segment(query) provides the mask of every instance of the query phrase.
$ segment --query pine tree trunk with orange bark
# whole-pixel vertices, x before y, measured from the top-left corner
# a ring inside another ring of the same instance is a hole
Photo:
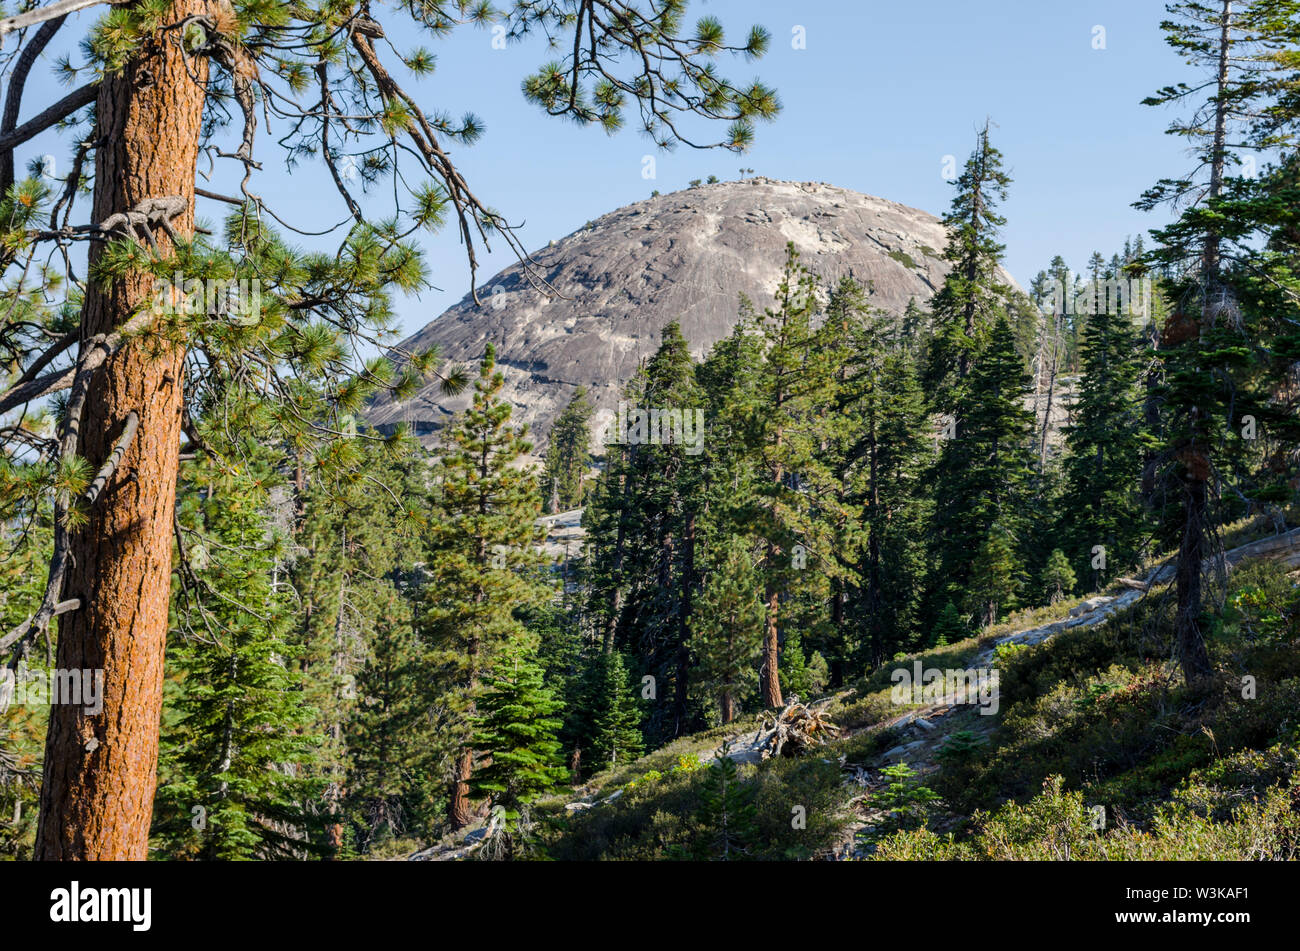
[[[81,421],[79,452],[95,470],[103,464],[131,412],[139,414],[138,431],[84,524],[70,534],[71,559],[62,597],[80,599],[82,607],[60,618],[57,667],[104,670],[103,709],[90,716],[78,705],[53,705],[47,737],[36,858],[44,860],[145,860],[155,789],[170,588],[174,510],[183,403],[183,349],[146,334],[118,350],[93,377]],[[179,29],[165,29],[147,40],[122,72],[104,77],[98,94],[93,219],[97,224],[150,198],[182,196],[187,210],[171,222],[178,235],[192,235],[195,169],[205,95],[206,59],[183,54]],[[152,299],[152,278],[135,273],[105,286],[88,284],[82,313],[81,340],[117,329]],[[175,24],[212,6],[202,0],[177,0],[165,22]],[[165,234],[156,236],[163,254],[171,249]],[[92,268],[100,247],[92,245]]]
[[[778,615],[780,607],[780,589],[774,584],[769,583],[765,592],[767,610],[760,671],[760,686],[761,700],[764,707],[769,708],[781,707],[783,703],[779,677],[779,632]]]

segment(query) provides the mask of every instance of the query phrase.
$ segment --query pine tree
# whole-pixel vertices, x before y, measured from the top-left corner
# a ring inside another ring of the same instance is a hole
[[[103,489],[70,532],[59,517],[47,593],[19,637],[43,638],[58,604],[80,599],[80,609],[59,614],[59,666],[67,670],[104,667],[111,682],[97,740],[116,755],[87,756],[83,724],[58,707],[51,711],[37,855],[47,859],[145,859],[154,791],[179,467],[191,421],[224,399],[215,378],[264,393],[285,443],[332,441],[341,427],[305,410],[309,389],[347,415],[381,387],[404,392],[383,359],[353,360],[355,353],[390,350],[391,290],[414,292],[429,283],[412,232],[435,231],[453,218],[473,273],[480,239],[500,234],[522,257],[523,249],[506,217],[478,200],[451,157],[483,133],[483,123],[469,112],[454,122],[420,108],[410,84],[431,69],[433,56],[421,48],[397,55],[364,8],[342,18],[334,3],[252,3],[216,12],[207,0],[160,0],[117,6],[106,18],[85,18],[78,36],[59,36],[59,46],[85,52],[61,72],[78,87],[37,102],[27,75],[57,31],[75,29],[61,8],[29,10],[13,41],[22,47],[9,80],[9,105],[45,119],[9,130],[0,158],[0,204],[0,218],[23,236],[6,235],[0,262],[10,275],[0,319],[0,354],[14,374],[0,384],[0,416],[67,390],[72,396],[43,491],[56,473],[93,475],[107,465]],[[522,0],[499,14],[510,37],[544,33],[557,41],[558,59],[523,78],[524,97],[548,114],[613,130],[634,115],[641,130],[665,148],[677,141],[681,112],[727,125],[698,145],[741,151],[753,142],[755,122],[773,119],[780,109],[775,93],[760,82],[731,83],[720,73],[723,58],[761,56],[771,36],[758,26],[730,42],[716,17],[689,24],[677,1],[648,15],[585,16],[546,0]],[[276,187],[254,183],[282,152],[293,160],[318,159],[348,230],[340,243],[304,255],[282,243],[264,255],[243,244],[276,217]],[[183,298],[170,281],[178,271],[190,282],[242,278],[264,282],[262,314],[231,313],[217,300],[180,319],[151,308],[155,279]],[[384,18],[389,34],[444,36],[499,16],[488,4],[434,4]],[[14,181],[14,152],[56,122],[63,133],[70,173],[56,189]],[[246,188],[241,199],[195,188],[202,153],[229,161]],[[195,225],[207,200],[239,207],[221,254]],[[315,118],[270,136],[256,134],[262,106]],[[87,258],[46,254],[77,234],[103,231],[113,238],[88,243]],[[30,452],[22,426],[0,430],[5,456]],[[64,275],[78,290],[63,309],[25,303],[64,296],[57,287]],[[393,196],[369,223],[357,191]],[[66,226],[43,235],[27,225],[50,212]],[[409,354],[404,381],[418,380],[420,354]],[[622,57],[628,43],[645,56]]]
[[[998,271],[1004,246],[996,239],[1006,220],[996,212],[999,203],[1005,199],[1011,179],[1002,169],[1002,153],[991,144],[988,123],[977,137],[976,147],[954,185],[957,192],[943,221],[951,236],[942,256],[952,267],[942,287],[931,302],[933,328],[924,381],[936,407],[948,413],[961,402],[970,372],[999,315],[1004,315],[1009,288],[998,280]]]
[[[762,366],[764,339],[757,333],[752,305],[743,300],[739,319],[730,336],[719,341],[696,371],[705,408],[706,428],[705,450],[696,489],[699,513],[697,547],[706,557],[724,551],[733,538],[750,536],[758,503],[756,487],[762,477],[755,463],[758,425],[752,408],[758,405],[757,387]]]
[[[629,537],[630,567],[643,581],[624,609],[637,620],[625,628],[627,648],[635,646],[642,662],[638,670],[654,675],[659,688],[672,703],[651,705],[646,725],[650,735],[661,740],[687,732],[690,667],[687,643],[694,596],[699,582],[696,576],[694,536],[698,510],[696,491],[702,471],[703,427],[689,425],[700,422],[702,396],[694,380],[694,363],[679,324],[674,320],[664,327],[660,346],[646,364],[642,397],[652,426],[655,414],[682,412],[684,441],[695,435],[695,444],[679,443],[672,427],[665,432],[661,421],[660,444],[634,447],[632,462],[635,473],[633,534]]]
[[[1069,560],[1060,548],[1052,550],[1043,573],[1043,584],[1045,597],[1049,604],[1054,604],[1073,594],[1077,579]]]
[[[760,654],[765,614],[760,595],[761,581],[751,559],[748,542],[733,536],[724,545],[715,565],[708,571],[695,614],[690,648],[697,660],[699,685],[717,702],[722,724],[730,723],[757,683],[757,661]]]
[[[344,805],[356,849],[365,854],[387,841],[410,837],[432,837],[439,821],[443,787],[433,779],[445,770],[453,752],[427,702],[427,685],[434,676],[420,640],[414,630],[411,614],[417,572],[409,572],[406,577],[376,591],[366,605],[377,612],[365,656],[350,685],[346,682],[341,696],[350,704],[342,738],[347,754]]]
[[[828,681],[828,669],[826,661],[819,652],[804,653],[804,635],[798,624],[789,624],[786,629],[781,649],[781,685],[785,696],[814,699],[820,696]]]
[[[164,749],[157,832],[173,854],[221,860],[301,856],[310,846],[306,806],[319,794],[319,784],[303,771],[313,753],[298,681],[287,666],[288,600],[272,583],[280,556],[277,541],[268,530],[265,494],[250,476],[228,480],[210,470],[194,474],[203,490],[187,494],[182,517],[196,533],[187,554],[199,604],[202,635],[174,641],[171,661],[182,678],[174,710],[178,720],[169,729]],[[226,482],[219,499],[209,490],[218,482]]]
[[[953,602],[949,601],[945,605],[932,629],[931,634],[926,646],[942,646],[957,643],[969,637],[971,632],[968,626],[962,618],[960,610]]]
[[[910,297],[899,325],[898,336],[900,345],[904,352],[913,357],[926,352],[929,345],[929,337],[932,318],[929,312],[920,307],[914,297]]]
[[[1022,530],[1033,485],[1033,460],[1031,446],[1032,413],[1023,406],[1028,382],[1007,321],[999,318],[988,345],[973,369],[967,392],[958,405],[957,438],[942,440],[940,456],[935,472],[935,513],[929,536],[937,565],[936,602],[965,601],[975,617],[986,617],[991,604],[1007,606],[1008,580],[1020,571]],[[997,558],[996,564],[972,564],[971,555],[985,548]],[[981,573],[981,590],[965,598],[975,573]],[[1006,556],[1013,560],[1010,574],[1000,573]]]
[[[542,481],[542,489],[546,512],[550,513],[567,511],[580,507],[583,503],[585,481],[591,465],[589,423],[594,410],[584,387],[578,387],[572,398],[553,425],[550,433]]]
[[[858,664],[876,668],[915,632],[921,592],[925,585],[922,537],[926,510],[925,471],[933,456],[925,403],[910,355],[892,342],[892,317],[870,310],[862,286],[846,278],[835,288],[827,308],[827,326],[842,325],[844,330],[836,356],[839,366],[835,439],[824,453],[831,457],[836,476],[844,488],[839,502],[848,519],[835,540],[836,557],[847,562],[851,570],[835,581],[840,588],[832,605],[832,622],[843,629],[845,655],[851,640],[858,639]]]
[[[472,788],[476,794],[489,796],[493,806],[503,806],[502,816],[507,822],[520,820],[520,810],[568,779],[560,758],[561,745],[556,736],[563,723],[559,715],[564,705],[543,686],[542,673],[535,661],[516,647],[502,657],[479,699],[475,723],[475,747],[490,756],[490,762],[473,776]]]
[[[459,715],[458,744],[450,786],[449,820],[455,829],[471,822],[470,783],[475,755],[469,730],[483,676],[493,668],[507,646],[523,647],[530,635],[515,613],[540,603],[548,591],[536,573],[539,557],[531,547],[539,540],[539,496],[534,471],[517,469],[514,463],[531,448],[522,431],[510,426],[511,406],[499,398],[505,377],[496,369],[494,348],[490,344],[482,361],[472,404],[448,426],[435,473],[435,510],[439,516],[431,527],[421,628],[434,650],[433,659],[441,668],[442,703]]]
[[[775,307],[766,308],[757,326],[767,345],[751,403],[742,409],[750,431],[757,469],[755,527],[766,541],[763,566],[767,615],[760,672],[760,693],[764,707],[781,707],[780,660],[782,602],[789,599],[792,589],[815,573],[794,567],[796,546],[814,554],[825,547],[827,520],[818,516],[817,507],[833,507],[834,477],[819,451],[831,434],[827,413],[835,402],[834,364],[823,333],[814,324],[820,307],[815,280],[791,242],[775,297]],[[828,558],[820,562],[823,573],[833,570]]]
[[[579,782],[583,764],[581,760],[581,745],[585,737],[583,721],[588,702],[585,692],[588,685],[589,654],[593,648],[581,611],[581,592],[578,586],[566,585],[559,598],[520,613],[521,620],[537,644],[536,662],[542,672],[543,682],[556,698],[564,702],[562,725],[557,737],[560,741],[565,763],[573,774],[572,782]]]
[[[1016,599],[1021,587],[1020,563],[1012,540],[1005,529],[995,524],[977,550],[972,569],[966,598],[967,612],[976,619],[977,626],[987,627],[997,622],[1002,614],[1016,606]]]
[[[705,431],[701,424],[703,397],[694,380],[694,362],[676,321],[664,326],[661,345],[622,395],[625,414],[612,425],[623,428],[608,446],[607,464],[584,517],[589,539],[589,598],[607,650],[621,649],[634,659],[636,671],[656,677],[659,694],[668,702],[652,704],[647,714],[647,734],[658,741],[680,735],[692,727],[689,699],[690,664],[687,644],[693,601],[699,582],[695,561]]]
[[[703,778],[700,791],[699,822],[706,830],[707,839],[699,844],[697,857],[728,861],[746,857],[756,832],[756,809],[754,803],[754,789],[738,779],[736,761],[724,755],[707,769]]]
[[[590,761],[595,769],[608,769],[638,757],[645,747],[640,725],[641,715],[639,704],[622,657],[617,651],[600,654],[593,668],[594,684],[590,694],[593,698],[593,708],[588,711],[591,725],[588,746],[591,752]]]
[[[304,686],[304,702],[314,710],[313,730],[326,738],[311,769],[324,781],[323,805],[330,848],[337,853],[345,848],[345,803],[354,809],[350,823],[362,842],[393,833],[408,820],[430,815],[412,781],[398,794],[397,785],[425,771],[424,766],[398,770],[373,762],[374,741],[395,761],[411,762],[436,758],[440,748],[417,723],[406,696],[423,691],[428,671],[416,672],[413,636],[415,587],[409,569],[425,560],[420,528],[428,522],[427,461],[396,446],[385,445],[364,429],[350,440],[348,449],[360,458],[359,473],[322,474],[293,493],[292,554],[287,579],[300,600],[293,627],[286,635]],[[392,712],[403,728],[381,722],[385,711]],[[370,791],[353,797],[353,779]],[[378,671],[364,670],[378,656],[382,657]],[[362,691],[361,680],[370,680],[371,695]]]
[[[1062,498],[1062,526],[1073,543],[1074,565],[1091,570],[1091,590],[1101,590],[1114,572],[1136,562],[1144,527],[1137,487],[1142,465],[1143,438],[1137,388],[1140,355],[1129,310],[1132,301],[1104,299],[1104,292],[1097,287],[1098,296],[1090,310],[1081,352],[1083,373],[1066,438],[1065,481]],[[1106,549],[1106,569],[1091,568],[1095,546]]]
[[[1179,302],[1159,335],[1167,374],[1163,395],[1166,420],[1168,474],[1176,488],[1181,517],[1178,529],[1176,650],[1186,683],[1199,688],[1207,685],[1213,672],[1203,632],[1203,566],[1212,548],[1211,484],[1223,430],[1216,422],[1234,402],[1235,379],[1247,369],[1250,347],[1235,286],[1224,274],[1225,231],[1244,238],[1258,223],[1249,219],[1236,225],[1222,214],[1232,172],[1243,150],[1268,151],[1294,142],[1294,127],[1284,118],[1295,66],[1278,48],[1297,41],[1297,5],[1294,0],[1217,0],[1213,3],[1183,2],[1170,5],[1171,18],[1162,24],[1169,45],[1206,77],[1205,81],[1167,86],[1143,102],[1151,106],[1191,103],[1191,116],[1172,124],[1168,132],[1193,141],[1197,172],[1178,178],[1160,180],[1136,205],[1147,210],[1165,202],[1185,207],[1177,221],[1155,233],[1162,246],[1150,256],[1172,275],[1171,298]]]

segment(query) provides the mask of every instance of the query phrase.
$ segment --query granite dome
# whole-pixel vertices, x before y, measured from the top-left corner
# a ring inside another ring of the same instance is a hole
[[[468,296],[400,345],[415,350],[439,343],[447,360],[471,364],[480,360],[488,342],[494,343],[516,420],[527,422],[539,451],[552,423],[579,385],[587,387],[597,410],[593,431],[599,432],[615,411],[621,387],[658,345],[662,326],[676,318],[697,357],[732,330],[741,293],[763,308],[778,282],[787,242],[793,242],[807,265],[827,281],[849,274],[869,284],[876,306],[900,315],[911,298],[924,305],[942,283],[948,268],[940,256],[947,239],[941,220],[925,211],[830,185],[775,181],[760,177],[701,186],[646,199],[613,211],[534,253],[537,270],[561,296],[547,296],[528,281],[521,264],[511,265],[480,287],[481,307]],[[406,401],[377,400],[367,415],[378,426],[407,421],[420,436],[431,436],[469,397],[448,398],[431,385]]]

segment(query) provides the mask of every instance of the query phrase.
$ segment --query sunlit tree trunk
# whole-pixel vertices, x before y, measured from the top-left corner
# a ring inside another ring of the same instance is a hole
[[[109,358],[90,384],[83,417],[69,423],[80,428],[79,452],[95,471],[104,463],[132,411],[140,418],[135,437],[82,525],[70,534],[70,561],[62,597],[80,599],[81,607],[60,619],[57,664],[62,669],[104,670],[103,710],[95,716],[72,704],[52,705],[46,745],[36,859],[141,860],[145,859],[155,790],[172,559],[173,522],[183,403],[183,350],[150,336],[133,340]],[[178,234],[192,235],[195,168],[205,95],[206,59],[182,54],[179,31],[172,28],[147,39],[128,66],[103,80],[97,97],[96,156],[92,219],[97,223],[148,198],[183,197],[187,210],[171,222]],[[120,326],[152,299],[152,278],[136,273],[103,286],[88,281],[82,315],[82,341]],[[207,8],[202,0],[177,0],[165,22],[172,25]],[[165,233],[157,239],[164,254],[170,249]],[[101,246],[91,245],[92,269]]]

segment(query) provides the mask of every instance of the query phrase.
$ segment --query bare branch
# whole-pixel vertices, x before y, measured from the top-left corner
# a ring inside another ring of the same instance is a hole
[[[39,611],[37,615],[20,625],[0,640],[0,651],[4,651],[24,638],[27,634],[35,629],[41,618]],[[69,599],[51,605],[49,611],[44,620],[47,624],[50,619],[79,608],[82,603],[77,599]]]
[[[12,32],[62,17],[90,7],[102,4],[117,4],[128,0],[59,0],[54,4],[0,20],[0,37]]]
[[[83,345],[83,354],[78,366],[51,372],[12,389],[0,396],[0,415],[23,404],[67,389],[72,386],[79,373],[96,370],[114,353],[120,348],[131,333],[143,328],[152,315],[147,311],[142,311],[113,333],[108,335],[96,335]]]
[[[0,153],[7,152],[51,127],[77,110],[95,101],[99,86],[98,82],[93,82],[74,91],[46,109],[37,116],[12,131],[0,136]]]
[[[0,120],[0,135],[5,135],[13,131],[17,126],[23,93],[28,76],[37,59],[65,21],[66,17],[61,17],[45,22],[31,40],[23,46],[10,79],[6,96],[3,116]],[[14,169],[12,148],[0,150],[0,194],[5,193],[14,182]]]
[[[238,206],[242,206],[245,202],[240,199],[196,187],[195,192],[196,196],[202,197],[231,204]]]
[[[128,414],[122,434],[114,445],[107,459],[83,495],[82,500],[88,505],[93,504],[102,492],[104,487],[117,469],[136,433],[139,423],[139,414],[133,409]]]
[[[58,340],[37,359],[29,365],[22,375],[14,382],[13,387],[22,386],[36,379],[49,364],[70,347],[79,340],[79,332],[73,329]]]

